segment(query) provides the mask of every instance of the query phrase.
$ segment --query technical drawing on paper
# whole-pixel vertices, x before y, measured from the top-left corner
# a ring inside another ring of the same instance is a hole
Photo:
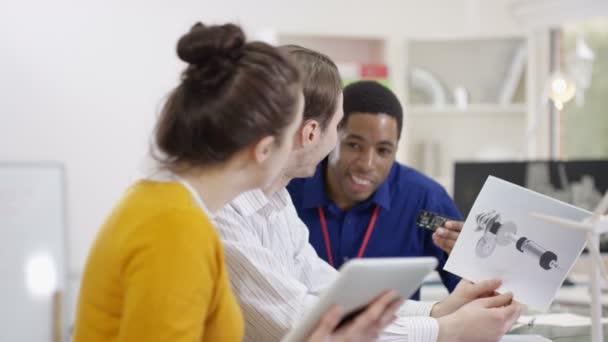
[[[517,235],[517,225],[512,221],[501,222],[501,215],[495,210],[491,210],[486,212],[482,212],[476,215],[477,231],[482,231],[483,234],[476,244],[475,251],[477,256],[483,258],[489,257],[494,251],[497,245],[505,247],[511,247],[520,252],[530,256],[537,261],[539,266],[545,270],[560,269],[557,254],[552,251],[547,250],[537,243],[523,236]]]

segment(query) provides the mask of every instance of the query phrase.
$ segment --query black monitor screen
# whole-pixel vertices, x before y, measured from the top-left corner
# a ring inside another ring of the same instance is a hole
[[[491,175],[519,185],[587,210],[593,210],[600,200],[602,196],[608,189],[608,160],[582,160],[578,161],[528,161],[506,162],[456,162],[454,172],[454,200],[461,213],[466,217],[471,209],[477,196],[481,189],[487,177]],[[602,240],[603,250],[608,250],[608,245]]]

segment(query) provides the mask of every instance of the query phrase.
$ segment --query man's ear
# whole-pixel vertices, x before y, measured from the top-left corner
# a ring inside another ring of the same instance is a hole
[[[300,137],[303,148],[310,144],[314,144],[319,139],[321,131],[320,125],[318,121],[311,119],[309,120],[305,120],[302,125],[300,129]]]
[[[258,141],[253,147],[253,160],[259,164],[263,164],[270,156],[272,152],[275,147],[275,141],[276,141],[274,136],[266,136]]]

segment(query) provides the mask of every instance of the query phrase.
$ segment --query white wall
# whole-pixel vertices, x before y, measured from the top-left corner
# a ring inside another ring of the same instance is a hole
[[[177,35],[186,28],[191,19],[184,16],[184,23],[139,16],[137,8],[105,5],[42,1],[38,3],[16,2],[9,8],[0,11],[0,40],[3,52],[0,58],[0,92],[0,160],[55,160],[65,162],[68,175],[68,209],[70,269],[76,270],[82,267],[90,243],[97,228],[115,200],[135,174],[136,165],[146,149],[147,133],[151,127],[159,100],[175,82],[178,66],[172,50]]]

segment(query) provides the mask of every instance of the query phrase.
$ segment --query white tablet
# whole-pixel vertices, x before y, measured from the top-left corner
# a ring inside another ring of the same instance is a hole
[[[354,259],[348,262],[341,267],[339,276],[329,288],[323,292],[318,301],[306,312],[295,326],[282,341],[287,342],[300,342],[305,341],[315,327],[322,316],[331,305],[338,304],[343,308],[345,315],[355,313],[364,308],[385,289],[393,289],[402,297],[407,299],[418,289],[427,275],[436,268],[437,262],[435,258],[429,257],[414,258],[410,257],[407,258],[378,258]]]

